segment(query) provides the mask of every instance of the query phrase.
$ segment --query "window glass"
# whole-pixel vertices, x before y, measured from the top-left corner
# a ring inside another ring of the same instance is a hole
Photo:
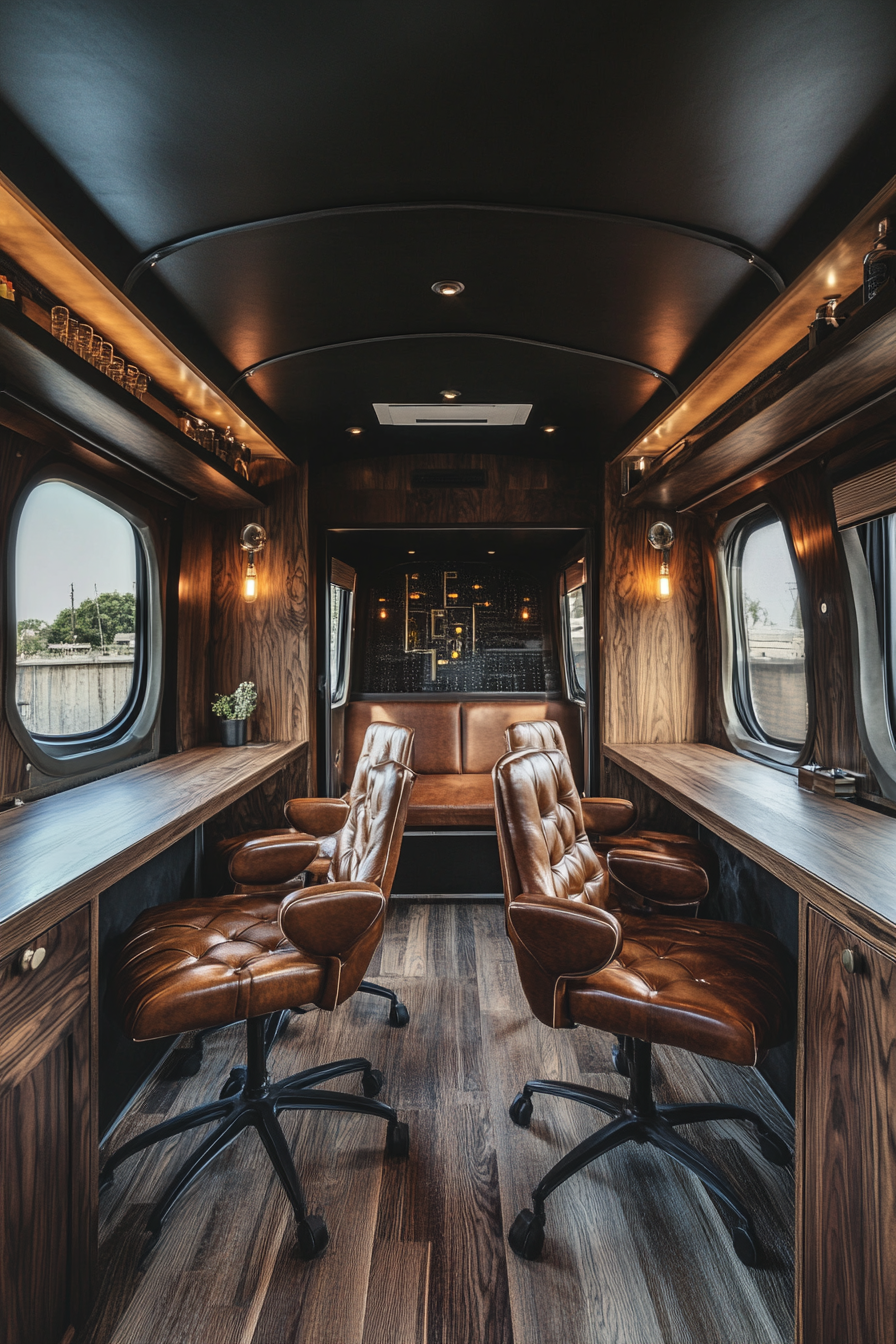
[[[339,585],[330,583],[330,699],[332,707],[340,707],[347,699],[350,653],[352,593]]]
[[[587,672],[584,602],[584,587],[578,587],[565,595],[564,602],[567,650],[567,661],[569,688],[576,698],[584,697],[586,692]]]
[[[760,741],[790,747],[801,747],[809,731],[804,627],[795,569],[782,522],[770,511],[747,520],[734,534],[729,551],[729,575],[735,627],[735,702],[745,729]]]
[[[889,735],[893,740],[896,723],[896,515],[889,515],[858,526],[855,530],[859,540],[867,567],[873,593],[885,694],[885,705]]]
[[[36,486],[26,498],[17,530],[15,558],[16,704],[24,726],[33,737],[81,738],[105,729],[127,710],[131,698],[139,639],[138,586],[139,552],[135,527],[116,509],[64,481],[48,481]]]

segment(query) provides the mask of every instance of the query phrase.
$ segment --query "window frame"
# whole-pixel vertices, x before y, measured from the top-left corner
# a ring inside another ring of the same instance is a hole
[[[7,549],[6,606],[7,659],[5,704],[7,723],[32,768],[32,787],[59,781],[76,782],[78,777],[91,776],[136,757],[147,759],[158,753],[159,727],[163,681],[163,627],[159,570],[152,517],[129,497],[112,486],[64,463],[41,468],[22,487],[11,512]],[[34,490],[47,483],[59,483],[78,489],[125,517],[134,530],[137,553],[137,612],[134,671],[128,700],[112,721],[86,734],[59,736],[33,734],[23,721],[16,700],[16,576],[19,529],[24,506]]]
[[[840,546],[846,569],[851,652],[854,676],[854,696],[858,732],[866,756],[871,765],[882,795],[892,801],[896,801],[896,724],[891,722],[887,678],[886,655],[878,621],[877,606],[872,578],[858,531],[858,524],[838,531]]]
[[[716,572],[720,643],[721,647],[719,696],[723,727],[729,741],[737,752],[778,768],[794,768],[808,759],[814,739],[815,717],[812,668],[812,631],[804,578],[797,559],[789,526],[773,504],[764,500],[747,512],[740,514],[726,525],[719,539],[716,555]],[[752,705],[741,652],[745,645],[742,593],[733,591],[731,570],[735,567],[735,550],[738,563],[751,534],[772,522],[780,523],[793,569],[802,616],[805,647],[804,669],[807,699],[807,728],[804,742],[796,745],[773,739],[761,728]]]

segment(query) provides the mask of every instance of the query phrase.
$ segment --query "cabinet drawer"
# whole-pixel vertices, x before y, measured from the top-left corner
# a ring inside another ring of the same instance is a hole
[[[27,1075],[68,1030],[72,1019],[88,1000],[90,963],[89,906],[84,907],[30,941],[0,964],[0,1090],[15,1085]],[[21,970],[21,952],[45,948],[45,957],[35,970]]]

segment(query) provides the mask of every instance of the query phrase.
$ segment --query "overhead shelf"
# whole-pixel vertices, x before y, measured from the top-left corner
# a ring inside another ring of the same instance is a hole
[[[756,389],[693,438],[686,434],[683,448],[669,453],[624,497],[627,508],[658,507],[679,510],[718,507],[733,501],[763,471],[767,480],[844,442],[860,427],[896,414],[896,285],[890,285],[817,347],[765,381],[758,380]]]
[[[0,421],[18,428],[23,416],[33,415],[89,449],[126,464],[184,497],[214,508],[250,509],[266,503],[263,494],[153,410],[100,372],[18,310],[12,302],[0,302]]]

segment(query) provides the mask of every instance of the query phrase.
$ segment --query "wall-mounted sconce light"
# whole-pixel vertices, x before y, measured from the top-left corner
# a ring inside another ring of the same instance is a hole
[[[248,564],[242,587],[242,595],[245,602],[254,602],[258,594],[258,584],[257,573],[254,561],[255,555],[263,549],[267,540],[266,530],[260,525],[249,522],[242,530],[240,536],[240,545],[242,549],[248,552]]]
[[[669,553],[674,540],[674,532],[669,524],[662,522],[657,522],[648,531],[648,542],[655,549],[661,551],[661,564],[657,583],[656,596],[658,601],[668,601],[671,597],[671,585],[669,565]]]
[[[530,618],[529,597],[525,596],[523,599],[523,604],[520,611],[520,619],[527,622]]]

